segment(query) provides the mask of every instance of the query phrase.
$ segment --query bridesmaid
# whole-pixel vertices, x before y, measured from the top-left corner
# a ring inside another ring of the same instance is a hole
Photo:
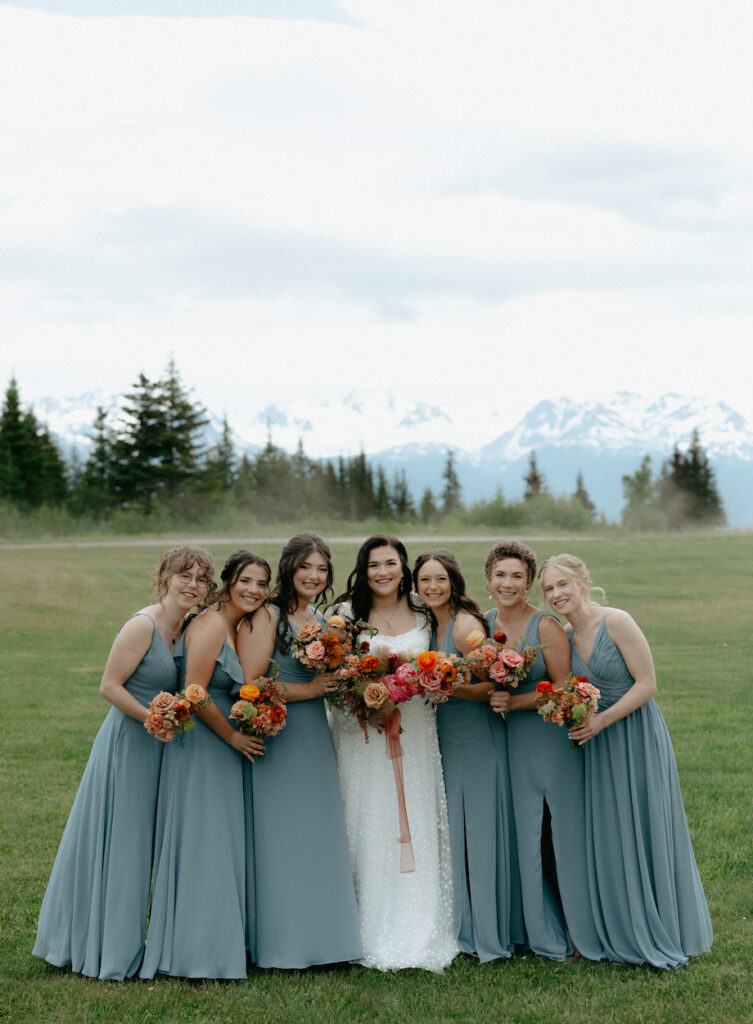
[[[673,751],[666,726],[653,697],[657,688],[652,657],[645,637],[630,615],[621,609],[600,607],[591,601],[591,578],[583,561],[565,553],[545,560],[540,569],[540,586],[548,604],[567,619],[574,674],[586,676],[601,692],[599,707],[579,728],[570,730],[570,737],[585,747],[587,868],[599,935],[610,960],[631,963],[647,963],[656,968],[678,968],[686,965],[687,957],[709,951],[712,941],[712,928],[688,830]]]
[[[529,592],[537,573],[534,553],[522,543],[509,541],[496,544],[487,555],[485,566],[488,591],[498,607],[486,614],[490,632],[506,634],[509,644],[519,647],[543,645],[528,673],[515,690],[491,693],[491,709],[506,714],[506,736],[524,914],[528,945],[535,954],[561,961],[574,954],[597,960],[605,958],[593,921],[583,865],[585,861],[585,786],[583,760],[572,750],[567,734],[544,722],[534,707],[536,685],[547,677],[556,687],[563,684],[570,671],[570,650],[564,630],[553,617],[544,615],[529,603]],[[554,858],[554,870],[547,870],[544,853]],[[551,841],[549,837],[549,815],[551,820]]]
[[[196,682],[205,688],[214,703],[199,709],[195,729],[169,743],[164,755],[160,783],[151,916],[141,977],[150,979],[157,973],[189,978],[246,978],[245,929],[246,925],[245,838],[243,807],[243,760],[263,754],[263,741],[240,733],[227,718],[232,704],[230,689],[244,682],[235,647],[238,624],[253,617],[266,600],[271,569],[263,558],[242,549],[229,557],[221,574],[222,585],[209,607],[192,621],[176,654],[182,687]]]
[[[304,533],[293,537],[282,550],[270,607],[252,624],[243,624],[238,635],[238,650],[245,678],[249,681],[267,673],[272,656],[280,668],[279,681],[287,687],[288,716],[285,728],[267,745],[265,757],[245,772],[246,815],[252,822],[253,847],[248,851],[250,899],[247,945],[252,958],[259,967],[294,968],[361,959],[360,929],[334,750],[322,697],[337,686],[333,673],[317,674],[307,669],[289,653],[289,636],[308,623],[325,623],[315,606],[323,603],[334,579],[330,549],[316,534]]]
[[[164,554],[153,577],[159,601],[142,609],[125,622],[114,640],[100,685],[100,693],[113,705],[97,735],[63,835],[42,906],[33,954],[59,967],[69,965],[74,972],[102,979],[121,980],[137,973],[143,956],[149,898],[158,783],[164,746],[142,728],[150,700],[161,690],[176,692],[177,674],[172,652],[187,613],[214,588],[212,560],[202,549],[182,546]]]
[[[497,770],[499,764],[497,734],[502,728],[498,719],[489,712],[489,683],[478,681],[456,688],[454,696],[437,707],[437,725],[447,799],[452,857],[456,937],[461,951],[476,957],[482,962],[509,957],[524,938],[517,867],[517,852],[514,848],[511,799],[506,758],[502,775]],[[488,626],[476,603],[468,596],[459,563],[451,552],[438,548],[418,556],[413,573],[414,586],[424,605],[432,610],[437,624],[432,634],[431,649],[464,656],[470,651],[465,639],[473,630],[488,634]]]

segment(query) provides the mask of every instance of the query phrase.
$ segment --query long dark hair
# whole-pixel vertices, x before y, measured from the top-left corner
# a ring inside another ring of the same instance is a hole
[[[331,552],[329,547],[323,539],[314,533],[305,532],[292,537],[283,547],[279,561],[274,587],[269,601],[279,608],[277,631],[278,645],[283,652],[287,652],[289,645],[288,635],[290,631],[289,616],[296,609],[298,599],[292,578],[313,550],[324,558],[327,564],[327,579],[325,588],[313,601],[315,608],[327,602],[327,594],[332,592],[333,572]]]
[[[416,560],[413,572],[413,586],[418,591],[418,578],[420,570],[425,563],[430,560],[436,560],[443,566],[447,573],[451,589],[449,602],[452,609],[456,612],[460,610],[467,612],[475,618],[488,637],[489,626],[478,605],[466,592],[466,584],[458,560],[449,550],[439,548],[430,550],[419,555]]]
[[[245,549],[240,549],[229,556],[224,565],[220,576],[221,586],[212,594],[208,604],[223,604],[229,600],[231,588],[238,580],[245,568],[249,565],[258,565],[266,571],[268,584],[271,579],[271,568],[267,561],[262,557]],[[253,627],[253,617],[259,609],[269,602],[270,598],[266,597],[263,603],[254,611],[243,616],[237,626],[247,622],[250,631]]]
[[[417,602],[411,594],[412,581],[407,552],[403,543],[396,536],[385,534],[376,534],[368,538],[362,545],[358,552],[355,567],[348,577],[346,591],[335,599],[333,605],[338,605],[346,601],[350,603],[354,621],[367,620],[372,608],[373,594],[368,581],[368,565],[372,551],[381,547],[392,546],[397,552],[401,561],[402,572],[398,595],[407,597],[409,607],[415,612],[422,612],[432,621],[434,615]]]

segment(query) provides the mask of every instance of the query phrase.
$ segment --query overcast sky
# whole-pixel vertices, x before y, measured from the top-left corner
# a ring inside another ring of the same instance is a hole
[[[724,399],[753,422],[750,346],[753,338],[753,135],[751,130],[753,7],[749,0],[464,0],[61,0],[0,5],[0,387],[15,373],[23,399],[127,390],[140,371],[156,378],[172,353],[187,385],[211,408],[240,423],[293,392],[325,396],[363,385],[441,399],[468,398],[508,413],[511,421],[541,398],[567,395],[591,399],[625,389],[653,396],[670,391]]]

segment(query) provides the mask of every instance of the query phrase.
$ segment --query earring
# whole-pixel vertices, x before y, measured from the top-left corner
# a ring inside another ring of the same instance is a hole
[[[403,578],[401,577],[398,588],[398,597],[401,597],[404,591],[405,587]]]

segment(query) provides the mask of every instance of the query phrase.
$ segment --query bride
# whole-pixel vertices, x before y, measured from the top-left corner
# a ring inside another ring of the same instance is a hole
[[[436,727],[435,707],[418,695],[400,706],[405,815],[401,815],[397,778],[389,752],[389,743],[383,731],[368,725],[368,744],[357,720],[347,712],[334,708],[330,714],[360,916],[364,966],[387,970],[412,967],[441,971],[458,953],[453,918],[452,872],[446,802]],[[346,592],[337,599],[335,609],[356,621],[366,620],[378,630],[370,642],[373,653],[386,651],[410,657],[430,646],[430,620],[410,591],[411,578],[406,549],[396,537],[376,534],[364,542],[358,553],[356,565],[348,580]]]

